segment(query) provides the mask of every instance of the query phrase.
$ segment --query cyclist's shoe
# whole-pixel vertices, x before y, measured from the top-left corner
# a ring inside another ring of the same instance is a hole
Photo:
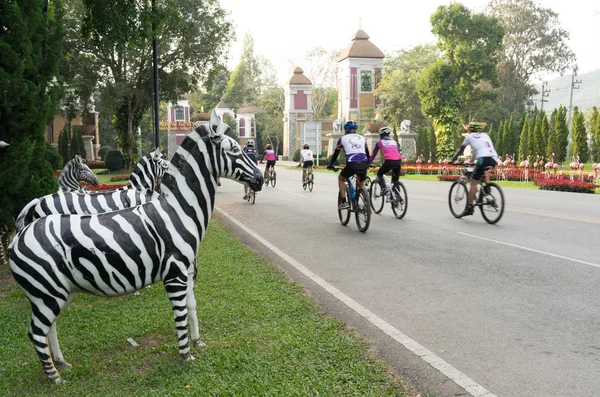
[[[350,207],[349,203],[347,202],[349,201],[343,201],[343,202],[339,204],[338,209],[343,210],[349,209]]]
[[[490,186],[486,184],[484,187],[484,193],[488,195],[491,194],[491,188]]]
[[[474,213],[474,207],[471,203],[471,205],[467,205],[463,214],[463,216],[467,216],[475,214]]]
[[[246,200],[248,199],[248,195],[244,195],[243,199]]]

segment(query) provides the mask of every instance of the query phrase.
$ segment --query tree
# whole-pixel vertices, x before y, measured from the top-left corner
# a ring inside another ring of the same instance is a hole
[[[411,120],[412,124],[418,126],[425,125],[430,123],[423,114],[419,97],[416,88],[419,77],[424,70],[439,59],[440,55],[435,46],[425,45],[399,51],[395,55],[386,57],[384,61],[384,71],[381,82],[375,92],[383,101],[382,110],[385,119],[390,125],[398,127],[402,121],[406,119]]]
[[[99,73],[103,110],[115,115],[121,134],[119,143],[131,167],[134,159],[135,136],[138,124],[145,110],[152,106],[152,40],[155,34],[158,38],[160,93],[161,97],[170,100],[177,100],[182,93],[189,92],[212,68],[225,63],[225,54],[220,50],[232,40],[233,24],[225,19],[227,14],[219,5],[218,0],[208,0],[201,2],[190,0],[173,0],[166,3],[159,0],[154,13],[146,0],[74,0],[68,3],[73,11],[77,12],[76,4],[83,3],[82,12],[73,19],[83,22],[70,31],[77,45],[75,50],[89,55],[91,64]],[[156,31],[152,32],[151,21],[156,24]]]
[[[597,107],[594,106],[591,111],[590,118],[591,149],[590,147],[591,160],[595,162],[600,162],[600,113]]]
[[[579,111],[578,107],[574,107],[573,112],[572,139],[572,152],[575,157],[579,156],[579,161],[584,163],[589,161],[589,150],[587,142],[587,134],[585,124],[585,117],[583,113]]]
[[[541,126],[541,140],[539,148],[540,152],[542,155],[551,156],[551,153],[547,153],[546,149],[547,149],[549,137],[549,131],[550,127],[549,123],[548,118],[545,112],[541,112],[542,121]]]
[[[556,120],[558,111],[556,108],[552,113],[550,119],[549,127],[547,144],[546,149],[546,156],[553,156],[556,161],[556,154],[558,151],[558,138],[556,125],[558,120]]]
[[[504,149],[504,139],[503,141],[504,135],[504,121],[501,121],[498,128],[498,132],[496,133],[497,137],[496,141],[493,141],[496,150],[499,155],[501,155],[505,152]]]
[[[529,150],[529,141],[528,143],[530,124],[529,115],[527,115],[524,122],[520,136],[520,141],[518,153],[518,156],[520,159],[525,158],[531,154]]]
[[[0,157],[0,224],[12,226],[14,218],[27,203],[33,199],[57,190],[57,183],[53,176],[55,154],[45,141],[45,130],[56,111],[56,106],[63,94],[60,84],[56,84],[64,34],[62,22],[63,14],[63,3],[59,0],[48,3],[43,0],[26,0],[20,1],[0,1],[0,139],[10,144]]]
[[[62,159],[62,166],[64,167],[66,164],[72,157],[70,157],[70,153],[69,149],[70,145],[70,138],[66,124],[59,136],[58,145],[58,151]]]
[[[500,104],[514,112],[522,113],[526,100],[530,95],[533,87],[529,83],[531,76],[541,71],[560,73],[564,72],[574,59],[574,54],[566,44],[569,38],[569,33],[560,27],[557,13],[548,8],[543,8],[533,0],[492,0],[489,7],[489,14],[499,20],[503,27],[505,32],[503,40],[503,56],[498,68],[500,79]]]
[[[556,157],[557,161],[561,163],[565,161],[566,157],[568,142],[568,136],[567,113],[567,108],[561,105],[558,109],[556,117],[556,129],[558,145],[556,153]]]
[[[305,75],[312,81],[312,105],[315,118],[320,119],[327,118],[332,115],[332,103],[337,104],[337,58],[340,52],[339,50],[327,50],[320,47],[316,47],[307,51],[306,55],[301,62],[297,61],[297,64],[301,64]],[[336,97],[333,102],[332,97]]]
[[[87,156],[83,140],[81,133],[81,126],[77,126],[72,128],[72,138],[70,144],[70,158],[74,158],[77,155],[85,159]]]
[[[453,68],[446,64],[442,60],[438,60],[437,62],[429,66],[422,74],[417,83],[417,91],[422,105],[423,113],[427,116],[432,118],[435,131],[436,141],[436,158],[441,159],[450,158],[453,154],[454,150],[453,137],[453,131],[459,124],[459,110],[461,101],[458,85],[458,79]]]
[[[283,114],[285,103],[285,97],[283,88],[277,87],[271,87],[264,92],[259,99],[256,108],[257,133],[259,140],[257,149],[262,150],[267,143],[271,143],[278,153],[281,153],[283,149]]]

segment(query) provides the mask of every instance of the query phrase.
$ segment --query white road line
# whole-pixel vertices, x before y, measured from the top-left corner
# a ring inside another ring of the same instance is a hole
[[[324,289],[378,328],[453,381],[459,386],[466,390],[469,394],[475,397],[497,397],[495,395],[448,363],[382,319],[324,280],[293,258],[247,227],[228,213],[218,207],[214,207],[220,214],[227,218],[270,250]]]
[[[462,232],[456,232],[459,234],[470,237],[498,244],[509,246],[516,248],[545,255],[562,259],[577,263],[600,268],[600,264],[595,263],[577,259],[536,249],[523,246],[511,243],[486,238],[479,236],[466,233]]]
[[[309,196],[305,194],[306,195],[291,192],[289,191],[283,190],[283,192],[293,195],[298,196],[304,198],[309,198]]]

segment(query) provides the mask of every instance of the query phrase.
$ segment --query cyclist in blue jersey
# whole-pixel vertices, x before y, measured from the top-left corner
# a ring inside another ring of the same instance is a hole
[[[344,150],[346,157],[346,165],[339,175],[338,180],[339,192],[341,199],[341,203],[338,209],[348,209],[350,206],[346,197],[346,180],[356,174],[359,188],[363,187],[363,181],[366,177],[367,167],[369,160],[369,152],[365,138],[357,133],[358,124],[351,120],[344,124],[345,135],[338,140],[337,144],[330,163],[327,168],[332,170],[339,154],[340,150]]]
[[[255,142],[253,139],[249,139],[246,143],[244,150],[244,151],[249,158],[256,164],[258,164],[257,155],[257,151],[255,147]],[[244,195],[243,199],[246,200],[248,197],[248,186],[244,184]]]

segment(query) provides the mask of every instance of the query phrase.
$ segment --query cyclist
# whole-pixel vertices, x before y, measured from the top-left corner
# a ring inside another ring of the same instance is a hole
[[[300,153],[300,162],[297,167],[303,166],[302,180],[303,186],[306,184],[306,179],[308,172],[312,170],[314,158],[313,152],[309,149],[309,145],[304,143],[303,148]]]
[[[249,158],[256,164],[258,163],[257,156],[257,151],[255,147],[255,142],[253,139],[249,139],[246,143],[244,150],[244,151]],[[244,199],[245,201],[248,197],[248,186],[244,184]]]
[[[390,137],[391,129],[387,127],[379,129],[380,140],[377,142],[368,162],[370,163],[374,160],[380,149],[384,158],[384,162],[380,167],[377,173],[378,180],[382,190],[382,195],[388,193],[389,193],[389,187],[385,185],[385,182],[383,176],[390,171],[392,171],[392,184],[396,183],[399,179],[400,173],[401,161],[402,157],[399,151],[398,143],[394,139]]]
[[[452,158],[451,162],[454,163],[459,156],[463,154],[466,146],[470,146],[474,153],[476,158],[476,165],[471,180],[471,184],[467,200],[467,206],[463,215],[471,215],[475,212],[473,204],[477,188],[478,182],[485,173],[485,184],[484,188],[485,194],[489,194],[489,188],[487,184],[489,181],[489,173],[484,172],[486,167],[496,167],[498,156],[490,137],[483,131],[487,123],[483,122],[472,122],[463,126],[468,134],[459,149]]]
[[[276,156],[275,149],[274,151],[271,144],[267,144],[266,149],[263,153],[260,163],[262,164],[265,157],[267,158],[267,162],[264,174],[265,183],[268,183],[268,174],[269,168],[273,167],[273,172],[275,171],[274,167],[276,162]]]
[[[339,175],[338,180],[339,192],[341,199],[341,203],[338,209],[348,209],[350,206],[346,197],[346,179],[356,174],[358,183],[358,187],[363,188],[363,181],[366,176],[367,168],[369,157],[369,152],[365,138],[357,133],[358,126],[354,121],[350,120],[344,124],[345,135],[339,139],[329,165],[326,168],[333,169],[336,160],[339,154],[340,150],[344,150],[346,157],[346,165]]]

